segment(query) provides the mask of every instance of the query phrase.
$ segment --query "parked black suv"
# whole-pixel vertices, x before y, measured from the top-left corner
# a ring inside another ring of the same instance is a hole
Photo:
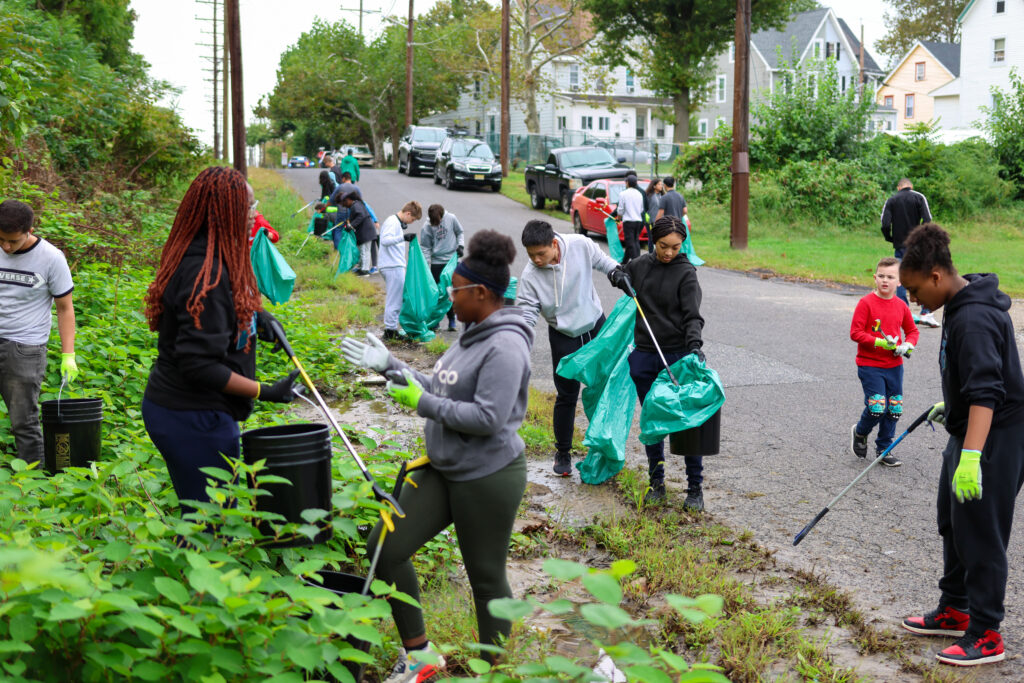
[[[407,173],[410,177],[418,175],[420,170],[433,170],[436,152],[440,144],[447,134],[446,129],[442,128],[413,125],[406,128],[399,142],[398,161],[397,169],[399,173]]]
[[[456,133],[450,133],[442,142],[437,152],[433,175],[435,184],[444,184],[447,189],[451,190],[458,186],[488,186],[495,192],[501,191],[502,167],[488,145],[481,140],[462,136]]]

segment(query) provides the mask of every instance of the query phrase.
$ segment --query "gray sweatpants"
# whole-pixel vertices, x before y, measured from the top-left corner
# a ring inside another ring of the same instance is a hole
[[[373,240],[369,240],[358,245],[360,255],[359,270],[368,271],[372,268],[372,250]]]
[[[402,307],[405,276],[406,270],[404,266],[379,268],[385,284],[384,329],[397,330],[399,325],[399,315]]]
[[[39,394],[47,363],[46,345],[29,345],[7,340],[0,340],[0,394],[7,408],[18,457],[28,463],[44,461],[43,437],[39,417]]]

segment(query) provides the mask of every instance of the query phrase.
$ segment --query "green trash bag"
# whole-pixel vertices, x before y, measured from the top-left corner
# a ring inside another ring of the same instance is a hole
[[[360,262],[360,252],[356,240],[355,233],[351,230],[347,230],[338,225],[332,229],[340,232],[340,238],[338,244],[339,262],[334,278],[343,272],[347,272]],[[329,230],[326,238],[331,239]]]
[[[514,305],[516,300],[518,284],[518,278],[512,275],[508,286],[503,296],[504,302],[507,305]]]
[[[725,403],[725,394],[717,372],[709,367],[694,354],[689,354],[670,366],[680,385],[674,385],[664,368],[658,375],[642,405],[640,420],[640,441],[646,445],[656,444],[671,433],[698,427],[706,422]]]
[[[438,304],[438,286],[434,280],[418,242],[418,237],[414,237],[409,243],[407,267],[404,284],[402,308],[399,317],[400,324],[408,337],[414,340],[425,342],[434,338],[435,334],[431,330],[431,321],[434,309]]]
[[[284,303],[289,300],[293,290],[295,278],[295,273],[268,237],[266,229],[260,228],[251,245],[250,258],[253,270],[255,274],[259,291],[264,295],[274,304]]]
[[[696,254],[691,237],[691,225],[688,216],[684,214],[683,219],[687,232],[687,236],[681,247],[681,251],[685,254],[692,265],[696,266],[701,266],[706,262]]]
[[[624,248],[619,238],[618,225],[614,219],[610,218],[605,218],[604,224],[606,229],[608,246],[610,257],[621,264],[624,257]]]
[[[431,310],[429,319],[427,321],[428,329],[432,329],[440,325],[441,321],[451,308],[452,303],[447,294],[447,287],[451,286],[452,276],[455,268],[458,262],[458,257],[454,254],[441,272],[437,286],[438,296],[433,308]]]
[[[579,350],[563,358],[556,371],[559,376],[578,381],[585,385],[582,394],[584,410],[590,422],[584,440],[584,445],[588,447],[588,455],[577,467],[585,484],[600,484],[615,476],[623,467],[625,460],[625,449],[637,401],[637,394],[629,373],[628,358],[632,348],[636,308],[631,298],[621,297],[617,303],[597,336]]]

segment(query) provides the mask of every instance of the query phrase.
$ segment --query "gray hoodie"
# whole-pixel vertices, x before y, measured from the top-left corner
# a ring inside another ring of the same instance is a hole
[[[437,226],[428,223],[420,230],[420,247],[430,264],[447,264],[453,254],[455,254],[458,246],[464,246],[464,238],[463,229],[455,214],[446,211]]]
[[[427,418],[424,429],[426,449],[433,467],[451,481],[470,481],[484,477],[504,468],[523,452],[525,445],[517,432],[526,412],[530,374],[530,351],[533,341],[533,330],[525,323],[521,311],[511,307],[497,310],[480,323],[471,325],[435,364],[432,375],[423,375],[392,356],[388,370],[411,370],[424,389],[417,408],[418,415]]]
[[[535,325],[538,316],[542,316],[550,326],[568,337],[576,337],[592,329],[604,311],[593,284],[593,269],[606,274],[613,270],[618,264],[600,250],[592,240],[585,236],[556,234],[555,239],[559,245],[561,256],[559,263],[538,268],[530,262],[524,269],[518,284],[517,305],[523,310],[526,322],[531,327]]]

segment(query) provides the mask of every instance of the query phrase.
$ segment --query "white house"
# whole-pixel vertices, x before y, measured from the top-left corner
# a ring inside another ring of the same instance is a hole
[[[815,9],[795,14],[782,30],[763,30],[752,34],[750,54],[750,96],[752,102],[767,96],[789,76],[788,69],[783,69],[780,60],[791,61],[795,54],[801,66],[813,71],[808,65],[827,59],[834,60],[837,72],[838,86],[842,92],[857,87],[860,76],[860,42],[843,19],[839,18],[831,8],[820,7]],[[696,114],[698,135],[702,137],[712,134],[719,125],[731,125],[733,109],[734,65],[734,49],[731,43],[729,48],[716,58],[714,79],[710,85],[706,100]],[[866,49],[864,55],[864,74],[868,92],[873,93],[876,84],[884,74]],[[876,117],[895,116],[895,110],[890,107],[888,112],[876,112]]]
[[[991,89],[994,85],[1006,91],[1010,87],[1009,72],[1014,67],[1024,75],[1024,0],[970,0],[958,18],[961,29],[961,41],[959,77],[929,93],[934,101],[934,115],[942,129],[954,136],[961,137],[977,132],[977,124],[985,117],[980,107],[993,105]]]

